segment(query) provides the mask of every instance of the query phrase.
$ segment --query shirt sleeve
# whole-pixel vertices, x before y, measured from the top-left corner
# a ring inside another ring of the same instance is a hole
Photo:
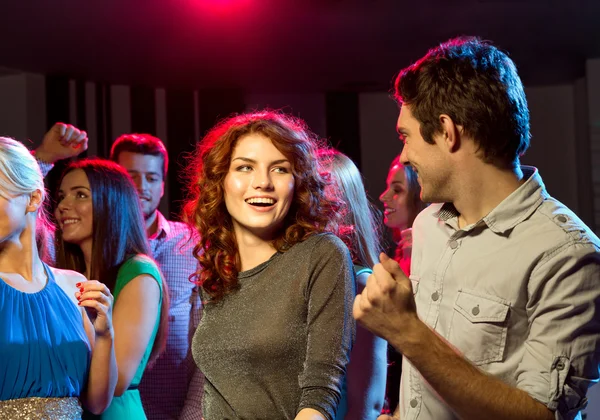
[[[355,293],[355,283],[352,263],[348,250],[340,240],[332,235],[324,235],[315,245],[310,256],[311,274],[305,294],[307,305],[307,325],[308,333],[306,357],[304,363],[304,369],[300,376],[299,381],[302,391],[298,412],[305,408],[311,408],[320,412],[328,419],[333,419],[341,397],[341,390],[355,331],[355,323],[352,317],[352,306]]]
[[[43,177],[45,178],[53,167],[55,167],[53,163],[46,162],[41,160],[36,156],[35,151],[31,151],[30,153],[34,156],[37,162]]]
[[[179,418],[181,420],[202,420],[202,405],[204,382],[204,376],[197,367],[194,371],[192,378],[190,382],[188,391],[184,405]]]
[[[131,281],[139,275],[149,275],[155,279],[160,289],[160,299],[162,303],[163,289],[164,287],[162,279],[162,275],[155,261],[146,255],[138,254],[123,263],[118,272],[114,290],[113,293],[114,298],[116,299],[121,290]]]
[[[555,419],[574,419],[587,403],[585,396],[589,387],[598,381],[600,360],[600,276],[600,254],[597,247],[588,242],[569,242],[542,259],[531,274],[528,290],[529,299],[527,309],[530,331],[524,344],[525,352],[517,370],[517,386],[555,412]]]

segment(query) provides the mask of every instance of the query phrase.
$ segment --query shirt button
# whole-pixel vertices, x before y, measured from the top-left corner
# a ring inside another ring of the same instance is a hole
[[[472,308],[472,311],[471,311],[474,316],[477,316],[480,312],[479,306],[476,306]]]
[[[565,215],[559,215],[557,218],[558,221],[562,223],[566,223],[568,219],[567,218]]]
[[[559,360],[556,365],[556,369],[559,371],[562,371],[565,367],[565,365],[563,361],[561,360]]]
[[[431,295],[431,298],[434,302],[438,300],[439,299],[439,295],[437,291],[435,292]]]
[[[449,242],[449,246],[452,248],[450,249],[456,249],[458,246],[458,241],[454,240],[452,240]]]
[[[410,405],[413,409],[414,408],[418,405],[418,402],[416,398],[415,398],[410,401]]]

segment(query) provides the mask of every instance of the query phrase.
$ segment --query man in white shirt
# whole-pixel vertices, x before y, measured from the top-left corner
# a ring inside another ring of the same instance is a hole
[[[520,166],[519,158],[529,146],[529,113],[523,87],[511,59],[493,46],[476,38],[457,38],[444,43],[401,72],[395,83],[396,97],[402,107],[396,128],[404,145],[400,160],[417,171],[424,201],[435,203],[420,213],[413,226],[413,248],[410,280],[404,275],[396,263],[384,255],[354,305],[354,318],[389,342],[404,355],[399,409],[393,418],[410,419],[577,419],[586,403],[586,391],[598,378],[600,335],[600,241],[575,214],[548,194],[536,168]]]

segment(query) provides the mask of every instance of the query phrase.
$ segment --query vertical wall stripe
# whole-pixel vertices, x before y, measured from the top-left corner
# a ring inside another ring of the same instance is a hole
[[[208,130],[214,126],[219,121],[229,116],[234,113],[241,113],[246,109],[245,98],[242,90],[236,89],[207,89],[198,91],[199,115],[198,113],[200,137],[204,136]]]
[[[46,97],[47,119],[47,125],[48,129],[53,126],[56,122],[76,123],[70,120],[70,96],[69,81],[66,77],[58,76],[47,76],[46,81]],[[46,186],[52,197],[57,189],[59,179],[67,162],[59,161],[48,174],[45,179]],[[50,208],[52,204],[52,200],[48,200],[47,204]]]
[[[70,112],[75,115],[72,115],[71,120],[74,121],[74,125],[81,130],[87,131],[86,105],[85,88],[85,82],[78,80],[72,80],[70,83],[70,92],[72,99],[70,107]],[[89,152],[85,151],[78,156],[82,158],[89,156]]]
[[[109,85],[99,83],[96,86],[96,111],[97,133],[97,156],[108,158],[112,141],[112,135],[111,90]]]
[[[131,131],[138,133],[147,133],[156,136],[156,109],[155,88],[134,86],[131,89]]]
[[[196,89],[193,93],[194,113],[194,132],[196,141],[199,141],[201,136],[200,131],[200,116],[199,97],[199,93]]]
[[[401,151],[402,144],[399,139],[395,128],[398,115],[398,108],[395,102],[390,98],[389,94],[377,92],[378,93],[363,93],[359,95],[360,132],[361,152],[361,170],[365,180],[365,186],[371,201],[382,210],[382,206],[377,198],[384,190],[389,166],[392,161]]]
[[[88,136],[88,156],[98,156],[98,129],[96,117],[97,117],[96,88],[95,84],[91,82],[85,82],[84,88],[85,96],[85,118]]]
[[[25,73],[26,87],[26,116],[27,126],[26,137],[32,140],[36,148],[40,143],[46,131],[46,102],[45,77],[40,74],[33,74]],[[11,106],[13,106],[12,102],[15,98],[10,98]]]
[[[359,169],[361,168],[361,154],[358,94],[353,92],[328,92],[326,95],[326,133],[333,146],[344,153],[353,160]]]
[[[589,129],[590,147],[591,151],[592,185],[594,197],[594,207],[592,211],[595,213],[595,222],[592,228],[595,229],[596,234],[600,235],[600,58],[587,60],[586,65],[587,98],[588,104],[588,120],[587,124]]]
[[[26,90],[26,78],[24,74],[12,74],[0,76],[0,135],[12,137],[24,142],[27,144],[26,140],[27,136],[27,120],[26,111],[27,107]],[[46,126],[46,120],[43,125]]]
[[[86,96],[85,82],[81,80],[77,80],[75,83],[75,102],[76,106],[75,110],[76,112],[75,119],[77,127],[83,130],[87,131],[88,127],[87,126],[86,109],[87,105]]]
[[[194,114],[194,96],[192,91],[166,90],[166,109],[167,129],[168,149],[170,161],[170,172],[166,186],[169,190],[170,208],[170,219],[178,219],[181,212],[182,204],[185,195],[183,190],[184,186],[180,178],[185,168],[187,161],[184,157],[186,153],[192,152],[195,141]]]
[[[592,171],[591,166],[592,162],[590,150],[591,149],[590,134],[587,117],[588,115],[588,109],[587,86],[585,77],[576,81],[574,85],[574,94],[575,148],[576,160],[575,164],[576,172],[576,181],[578,204],[578,216],[589,226],[593,229],[594,224]]]
[[[69,105],[69,82],[66,77],[58,76],[46,76],[46,98],[47,120],[47,127],[48,129],[57,122],[70,122]]]
[[[129,133],[132,131],[131,120],[131,98],[129,86],[119,85],[114,85],[110,87],[111,93],[110,110],[112,119],[111,144],[119,136],[125,133]]]
[[[155,128],[156,136],[161,139],[169,151],[167,135],[166,97],[166,91],[163,89],[156,89],[154,93],[155,95],[155,118],[156,126]],[[164,180],[165,184],[164,193],[159,208],[162,214],[169,218],[170,212],[170,190],[168,180],[172,177],[176,177],[178,176],[176,163],[171,161],[169,165],[169,169],[166,180]]]
[[[160,88],[155,90],[155,110],[156,130],[156,134],[168,147],[167,130],[167,122],[166,99],[166,93],[165,89]]]
[[[70,79],[68,82],[69,106],[69,123],[75,126],[78,126],[77,117],[77,88],[75,80]]]

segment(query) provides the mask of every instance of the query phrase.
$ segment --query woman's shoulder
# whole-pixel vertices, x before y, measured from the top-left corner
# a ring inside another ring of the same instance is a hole
[[[125,261],[123,263],[119,269],[118,276],[118,281],[123,278],[128,281],[140,275],[146,274],[152,276],[160,283],[162,283],[162,276],[158,265],[154,259],[147,255],[143,254],[137,254],[130,257]]]
[[[132,256],[123,262],[118,271],[114,295],[118,294],[123,287],[139,276],[146,275],[153,277],[156,281],[162,290],[162,275],[158,265],[152,258],[144,254],[137,254]]]
[[[330,250],[334,250],[347,251],[347,248],[343,241],[335,235],[331,233],[317,233],[312,235],[301,243],[306,247],[312,250],[318,250],[320,251],[329,249]]]
[[[320,233],[312,235],[300,243],[296,244],[294,252],[290,257],[296,260],[304,259],[308,265],[320,264],[320,262],[333,261],[345,261],[349,268],[352,264],[349,250],[342,240],[333,234],[329,233]]]
[[[61,269],[56,268],[48,266],[54,277],[56,283],[75,304],[77,304],[77,301],[75,297],[75,293],[80,289],[76,285],[83,282],[87,281],[86,277],[80,273],[71,270]]]
[[[121,267],[145,267],[154,268],[158,269],[158,265],[155,260],[151,257],[145,254],[139,254],[133,255],[124,261]]]

